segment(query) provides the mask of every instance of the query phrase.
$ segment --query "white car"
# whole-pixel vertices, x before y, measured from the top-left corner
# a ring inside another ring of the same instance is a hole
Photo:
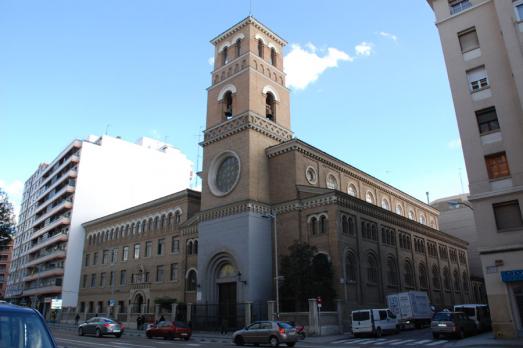
[[[397,317],[387,308],[384,309],[368,309],[352,311],[351,317],[352,321],[352,331],[354,336],[358,337],[363,334],[372,335],[379,337],[384,333],[399,333],[399,323]]]

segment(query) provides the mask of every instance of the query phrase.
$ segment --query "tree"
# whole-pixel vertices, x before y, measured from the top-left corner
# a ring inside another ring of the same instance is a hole
[[[328,304],[333,302],[336,297],[336,292],[333,286],[333,279],[334,275],[331,264],[326,255],[317,252],[317,248],[304,242],[295,241],[289,248],[289,254],[282,257],[281,262],[281,274],[284,279],[283,285],[281,288],[281,307],[283,311],[304,311],[308,310],[308,299],[321,296],[324,302]]]
[[[9,201],[7,193],[0,188],[0,244],[8,243],[13,237],[15,229],[15,223],[13,209],[13,205]]]

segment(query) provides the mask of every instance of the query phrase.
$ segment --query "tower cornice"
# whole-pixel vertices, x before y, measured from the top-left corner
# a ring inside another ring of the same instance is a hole
[[[258,29],[270,38],[279,43],[280,45],[284,46],[288,43],[286,41],[276,34],[266,26],[252,16],[245,17],[246,18],[234,25],[211,40],[209,41],[214,45],[216,45],[223,40],[232,35],[238,32],[239,30],[247,25],[252,24]]]

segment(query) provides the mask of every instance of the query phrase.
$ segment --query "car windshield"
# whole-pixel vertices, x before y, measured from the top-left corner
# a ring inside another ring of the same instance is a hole
[[[436,314],[435,314],[433,318],[434,321],[452,321],[454,316],[453,315],[452,313],[444,312],[440,312]]]
[[[468,316],[475,316],[475,308],[473,307],[455,307],[455,311],[463,312]]]
[[[352,320],[355,321],[363,321],[371,319],[368,311],[362,311],[360,312],[353,312],[352,315]]]
[[[8,316],[4,315],[0,315],[0,347],[34,348],[51,348],[55,347],[43,322],[37,315],[36,313],[23,313],[11,312]]]

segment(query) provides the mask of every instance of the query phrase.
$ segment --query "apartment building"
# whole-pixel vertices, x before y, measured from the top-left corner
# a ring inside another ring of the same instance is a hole
[[[523,334],[523,221],[522,217],[523,195],[523,112],[522,108],[523,92],[523,1],[465,0],[427,0],[434,12],[443,50],[467,168],[470,193],[469,198],[478,230],[478,248],[481,258],[487,293],[492,312],[494,333],[499,337],[512,337]]]
[[[133,143],[105,135],[100,137],[91,136],[84,140],[76,139],[65,148],[51,163],[41,165],[25,184],[20,220],[15,238],[15,247],[6,296],[18,302],[28,304],[47,313],[52,299],[62,299],[62,307],[76,307],[80,280],[84,234],[81,224],[85,222],[188,187],[192,176],[192,164],[183,153],[168,144],[144,137]]]
[[[7,286],[7,282],[11,259],[13,247],[13,242],[12,240],[6,243],[0,243],[0,299],[3,299],[5,296],[5,291]]]

